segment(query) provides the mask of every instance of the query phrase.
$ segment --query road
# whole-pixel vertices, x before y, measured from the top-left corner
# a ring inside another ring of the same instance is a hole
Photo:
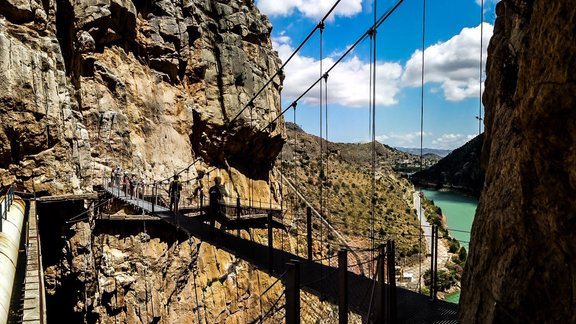
[[[414,207],[416,209],[418,217],[421,221],[421,225],[422,233],[423,231],[427,244],[427,248],[424,250],[428,251],[431,246],[432,228],[425,216],[425,214],[423,208],[421,208],[421,198],[419,192],[415,192],[413,195]]]

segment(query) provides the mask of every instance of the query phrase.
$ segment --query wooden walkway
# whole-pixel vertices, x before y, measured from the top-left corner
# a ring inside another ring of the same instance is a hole
[[[27,252],[26,269],[24,289],[23,323],[46,323],[45,301],[44,288],[44,280],[40,244],[40,240],[37,225],[36,201],[31,200],[28,215],[28,239]]]

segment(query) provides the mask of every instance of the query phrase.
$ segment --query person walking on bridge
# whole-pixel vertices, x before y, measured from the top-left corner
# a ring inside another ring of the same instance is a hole
[[[124,174],[122,181],[122,190],[124,194],[125,197],[128,197],[128,195],[130,187],[130,179],[127,171],[125,171]]]
[[[214,184],[209,190],[210,215],[210,235],[212,236],[214,232],[215,224],[215,220],[218,219],[220,220],[223,216],[222,213],[221,204],[223,197],[227,195],[226,191],[224,187],[221,183],[221,178],[216,176],[214,180]]]
[[[175,174],[172,181],[171,182],[169,187],[170,203],[170,210],[176,212],[177,214],[180,197],[180,192],[182,189],[182,185],[177,174]]]
[[[192,199],[199,197],[199,199],[203,199],[203,194],[202,194],[204,186],[203,184],[203,180],[205,173],[203,170],[199,170],[196,179],[196,186],[194,190],[193,189],[193,194]]]

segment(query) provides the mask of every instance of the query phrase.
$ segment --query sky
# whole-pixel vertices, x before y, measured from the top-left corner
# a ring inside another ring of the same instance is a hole
[[[423,105],[423,147],[453,150],[479,134],[480,86],[485,77],[486,52],[493,28],[496,0],[426,0],[425,32],[423,33],[423,0],[405,0],[379,27],[376,34],[376,66],[371,66],[371,46],[370,37],[358,44],[329,74],[322,95],[318,85],[297,103],[296,123],[309,133],[320,135],[320,121],[322,117],[322,135],[334,142],[368,142],[372,138],[370,111],[370,70],[375,67],[376,75],[376,140],[391,146],[420,147],[421,121],[421,109]],[[320,61],[325,72],[372,26],[375,14],[377,19],[396,4],[399,0],[376,0],[375,10],[373,0],[341,0],[326,22],[321,41],[317,31],[285,67],[285,77],[282,93],[282,109],[286,108],[320,77]],[[273,22],[272,43],[284,63],[337,0],[256,0],[256,5]],[[424,88],[422,92],[422,40],[424,34]],[[294,121],[294,113],[291,108],[285,115],[287,121]],[[482,32],[482,61],[480,55],[481,28]],[[320,117],[320,95],[324,114]],[[484,22],[480,28],[482,14]]]

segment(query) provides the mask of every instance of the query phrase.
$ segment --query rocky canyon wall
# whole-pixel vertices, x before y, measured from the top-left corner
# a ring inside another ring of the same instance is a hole
[[[282,123],[263,129],[278,114],[279,102],[278,92],[283,76],[279,74],[262,93],[249,104],[251,98],[279,68],[280,62],[270,43],[271,23],[259,13],[251,1],[90,0],[80,1],[58,0],[1,0],[0,12],[0,105],[2,120],[0,131],[0,175],[4,183],[16,182],[22,190],[56,193],[87,191],[117,164],[149,179],[165,178],[200,156],[205,160],[198,168],[218,167],[231,191],[243,194],[242,182],[252,178],[264,196],[268,190],[268,173],[282,145]],[[248,103],[249,108],[232,121]]]
[[[486,175],[484,187],[473,226],[469,257],[465,271],[460,309],[460,322],[466,323],[576,323],[576,202],[573,195],[576,190],[576,60],[576,6],[573,1],[517,0],[502,0],[497,6],[497,17],[488,55],[486,89],[483,98],[486,109],[486,136],[482,154]]]
[[[270,42],[271,23],[256,8],[251,0],[0,0],[0,179],[3,186],[15,182],[19,191],[37,192],[41,195],[88,192],[108,178],[111,168],[118,166],[148,180],[167,178],[199,158],[204,159],[183,173],[188,180],[194,178],[199,171],[214,170],[210,176],[220,175],[231,196],[266,202],[278,200],[278,186],[270,171],[283,143],[283,120],[264,129],[279,113],[279,91],[283,77],[280,73],[257,98],[249,102],[253,95],[276,73],[281,63]],[[84,221],[70,224],[64,222],[87,207],[71,204],[53,209],[40,210],[40,226],[56,237],[43,240],[45,252],[46,277],[49,296],[49,319],[70,316],[81,322],[84,315],[88,322],[159,322],[190,323],[195,321],[237,323],[254,320],[260,316],[260,293],[275,279],[234,256],[196,238],[190,239],[178,237],[173,228],[151,226],[146,233],[141,226],[94,225]],[[263,307],[270,306],[282,289],[280,284],[263,303]],[[184,189],[186,198],[191,188],[186,184]]]

